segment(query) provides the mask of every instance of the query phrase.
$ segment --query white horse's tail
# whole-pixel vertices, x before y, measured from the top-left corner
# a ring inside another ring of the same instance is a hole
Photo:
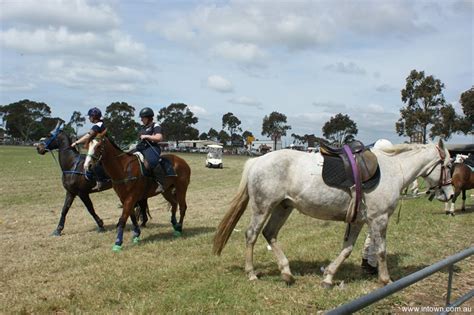
[[[213,253],[217,255],[220,255],[236,225],[239,220],[246,209],[248,204],[249,198],[247,183],[248,183],[248,174],[250,167],[253,163],[255,159],[249,159],[246,163],[244,169],[238,190],[237,194],[235,196],[232,201],[229,209],[220,223],[214,236]]]

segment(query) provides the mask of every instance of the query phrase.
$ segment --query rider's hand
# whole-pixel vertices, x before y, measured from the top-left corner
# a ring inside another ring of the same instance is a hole
[[[140,139],[143,140],[145,140],[150,136],[146,135],[140,135]]]
[[[77,144],[78,143],[74,142],[71,144],[71,147],[75,147]]]

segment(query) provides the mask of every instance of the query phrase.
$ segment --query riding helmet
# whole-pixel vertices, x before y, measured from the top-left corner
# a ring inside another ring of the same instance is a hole
[[[139,114],[140,118],[147,117],[153,117],[154,115],[154,113],[152,109],[148,107],[146,107],[142,109]]]
[[[102,117],[102,113],[101,113],[100,109],[99,109],[96,107],[92,108],[88,111],[88,116],[100,118]]]

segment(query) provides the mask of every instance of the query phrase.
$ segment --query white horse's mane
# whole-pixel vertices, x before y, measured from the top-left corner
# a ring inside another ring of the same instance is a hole
[[[390,156],[397,155],[404,152],[415,151],[426,148],[426,145],[418,144],[393,144],[395,145],[380,147],[381,148],[377,148],[383,153]]]

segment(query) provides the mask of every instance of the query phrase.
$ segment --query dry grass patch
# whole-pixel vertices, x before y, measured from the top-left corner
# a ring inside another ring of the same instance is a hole
[[[273,254],[267,250],[262,236],[256,244],[255,265],[261,274],[261,281],[249,282],[244,274],[244,233],[249,221],[250,210],[245,213],[220,257],[211,255],[213,233],[237,189],[245,157],[224,156],[224,170],[204,168],[205,155],[180,154],[191,166],[192,172],[183,237],[174,239],[167,205],[161,197],[151,199],[150,205],[153,218],[142,232],[142,243],[132,246],[130,231],[125,232],[124,252],[114,254],[111,249],[115,238],[115,225],[121,212],[117,207],[119,201],[112,190],[91,196],[98,215],[105,221],[106,233],[97,233],[95,223],[79,200],[75,200],[68,214],[63,237],[50,237],[57,224],[65,193],[61,184],[59,167],[50,156],[40,156],[31,148],[2,146],[0,151],[0,264],[0,313],[49,313],[53,312],[78,313],[281,313],[314,313],[332,308],[378,288],[376,279],[365,276],[359,269],[362,241],[358,241],[354,253],[342,266],[336,278],[339,285],[329,292],[319,286],[322,276],[320,268],[328,264],[339,252],[345,227],[343,223],[319,221],[294,212],[281,232],[280,239],[297,280],[294,286],[288,287],[282,282]],[[442,203],[429,203],[425,198],[404,201],[399,225],[393,218],[388,231],[388,262],[392,277],[398,279],[472,245],[473,199],[468,200],[469,212],[453,217],[444,216]],[[443,305],[447,273],[439,273],[371,307],[367,311],[397,312],[402,305]],[[456,267],[454,297],[473,287],[473,262],[472,258]]]

